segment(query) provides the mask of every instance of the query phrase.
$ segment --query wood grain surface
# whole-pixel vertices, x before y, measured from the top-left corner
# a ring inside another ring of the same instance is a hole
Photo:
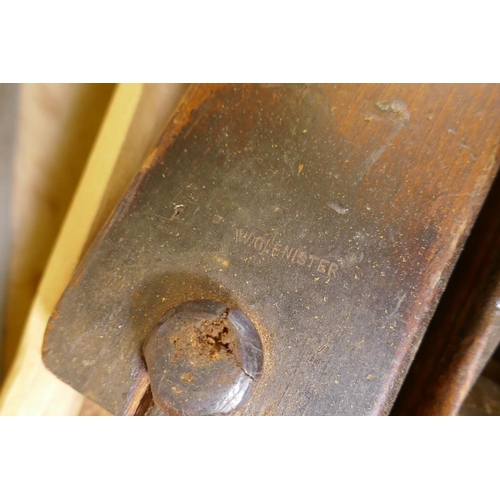
[[[182,84],[150,84],[136,89],[138,100],[134,101],[132,94],[124,92],[113,110],[108,112],[106,127],[98,123],[101,128],[100,152],[94,153],[92,173],[81,180],[80,189],[83,193],[79,209],[73,209],[66,222],[70,231],[59,235],[59,249],[52,257],[52,268],[45,271],[45,286],[39,290],[22,337],[22,342],[0,397],[0,410],[2,414],[78,414],[83,400],[82,414],[102,415],[107,413],[91,402],[84,401],[82,397],[50,375],[41,364],[40,344],[47,319],[39,300],[57,300],[57,295],[72,273],[71,261],[76,263],[108,216],[109,212],[121,197],[127,184],[133,177],[167,121],[188,85]],[[14,211],[22,211],[24,215],[16,214],[19,219],[32,221],[41,225],[42,233],[46,238],[40,242],[36,239],[30,240],[20,226],[17,244],[20,262],[30,262],[29,255],[36,254],[39,245],[48,245],[55,228],[43,215],[38,219],[37,207],[45,201],[38,199],[39,191],[35,191],[33,203],[27,208],[15,203]],[[28,138],[25,147],[29,147],[36,139],[38,129],[50,125],[62,134],[66,123],[58,113],[49,124],[43,117],[45,112],[38,109],[38,100],[33,98],[26,101],[23,109],[27,116],[21,126],[21,134]],[[76,141],[81,134],[77,131],[59,142],[57,133],[46,135],[40,130],[40,140],[44,139],[46,148],[53,155],[47,154],[46,162],[38,164],[40,170],[37,174],[42,182],[47,184],[55,199],[68,197],[68,192],[61,193],[50,184],[52,163],[62,155],[58,148],[72,137]],[[73,109],[72,96],[76,99],[82,91],[77,88],[67,89],[61,96],[52,88],[36,86],[29,89],[34,95],[44,95],[48,92],[58,97],[60,106]],[[19,281],[22,274],[30,271],[20,264],[12,272],[12,281]],[[70,124],[70,130],[87,130],[91,128],[88,119],[85,124]],[[29,177],[21,177],[27,182],[18,182],[17,188],[20,192],[29,190]],[[62,154],[66,161],[63,169],[78,169],[79,162],[73,162]],[[85,114],[71,113],[72,118],[85,120]],[[92,95],[98,91],[97,86],[85,92]],[[78,248],[79,235],[83,237],[82,248]],[[32,148],[34,153],[42,145],[35,144]],[[19,156],[30,155],[21,149]],[[127,110],[131,111],[130,120],[126,119]],[[92,116],[96,109],[85,111]],[[78,154],[81,150],[76,146],[73,151]],[[79,176],[73,171],[67,176]],[[42,269],[41,264],[35,259],[36,265]],[[97,106],[88,101],[89,106]],[[107,126],[106,135],[102,136]],[[42,231],[47,226],[47,232]]]
[[[69,387],[62,384],[45,369],[39,355],[45,326],[51,310],[61,294],[79,259],[104,191],[132,119],[141,94],[142,86],[118,87],[108,112],[109,119],[103,128],[89,158],[88,164],[50,256],[39,287],[32,303],[15,360],[10,369],[0,394],[0,413],[4,415],[18,415],[73,414],[78,412],[83,400],[82,396]]]
[[[458,415],[463,416],[500,416],[500,363],[493,358],[488,364],[483,372],[479,377],[460,407]]]
[[[97,134],[115,85],[67,84],[22,84],[20,88],[16,145],[14,154],[11,217],[12,237],[7,294],[6,324],[3,362],[6,372],[12,365],[31,303],[34,297],[52,248]]]
[[[13,162],[15,138],[17,129],[18,101],[18,94],[19,86],[15,84],[6,84],[0,83],[0,357],[0,383],[3,378],[4,367],[3,362],[4,339],[5,333],[5,310],[7,279],[7,273],[9,265],[11,226],[11,201],[13,170]]]
[[[477,379],[500,343],[500,177],[497,176],[453,273],[446,290],[429,327],[394,408],[394,414],[405,415],[456,415]],[[481,381],[481,385],[488,387],[489,382]]]
[[[242,310],[258,328],[265,350],[264,374],[252,398],[239,413],[280,415],[325,414],[345,415],[388,414],[464,243],[497,170],[500,135],[500,93],[497,85],[200,85],[192,88],[114,215],[94,243],[53,314],[44,345],[44,361],[61,378],[114,414],[124,413],[142,367],[141,342],[165,310],[179,303],[201,298],[224,302]],[[266,252],[265,241],[272,242],[272,251]]]

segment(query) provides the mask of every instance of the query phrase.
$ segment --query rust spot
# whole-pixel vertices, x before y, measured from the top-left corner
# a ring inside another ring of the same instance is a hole
[[[189,373],[183,373],[181,376],[181,380],[186,383],[191,383],[195,381],[196,379],[193,374]]]
[[[256,384],[262,373],[263,351],[259,335],[250,320],[239,309],[233,309],[222,303],[204,300],[198,300],[181,304],[167,311],[155,328],[146,339],[143,346],[144,358],[150,375],[151,387],[154,403],[165,413],[171,415],[219,415],[231,413],[246,403],[250,397]]]
[[[176,336],[170,338],[170,342],[174,347],[174,351],[171,363],[175,363],[184,358],[189,357],[191,365],[198,366],[209,362],[226,361],[232,361],[236,362],[234,355],[236,341],[234,332],[227,319],[227,312],[224,312],[220,317],[214,320],[206,320],[197,325],[191,323],[186,325]]]

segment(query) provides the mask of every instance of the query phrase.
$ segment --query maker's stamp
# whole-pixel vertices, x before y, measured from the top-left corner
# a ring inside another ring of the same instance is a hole
[[[294,246],[262,236],[254,234],[253,232],[241,229],[236,229],[236,241],[241,244],[253,249],[259,254],[264,255],[268,255],[273,258],[286,261],[308,269],[312,272],[322,274],[329,277],[331,276],[336,277],[336,273],[341,266],[336,262],[311,253],[305,249],[298,246]],[[363,253],[355,258],[357,264],[363,260]]]

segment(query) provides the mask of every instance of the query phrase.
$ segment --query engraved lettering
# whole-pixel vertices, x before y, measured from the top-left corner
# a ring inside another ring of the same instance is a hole
[[[304,252],[300,252],[298,255],[297,263],[302,266],[306,264],[308,258],[308,254]]]
[[[330,266],[328,271],[328,275],[332,275],[335,276],[335,272],[338,270],[339,266],[335,263],[333,261]]]
[[[311,261],[309,265],[308,268],[311,269],[314,261],[316,261],[320,260],[319,258],[311,254],[310,256],[309,254],[309,258],[311,259]]]
[[[300,266],[306,267],[314,273],[336,277],[337,270],[348,269],[363,261],[365,257],[363,253],[355,253],[351,252],[341,257],[337,257],[335,262],[328,260],[307,252],[282,243],[271,238],[255,235],[251,232],[241,229],[236,229],[236,240],[237,242],[252,248],[261,255],[267,254],[272,258],[278,258],[285,259],[287,262],[296,264]],[[331,279],[327,279],[324,283],[329,283]],[[317,277],[313,280],[318,281],[320,277]],[[356,275],[354,279],[358,279]]]
[[[274,257],[279,253],[281,248],[281,244],[279,243],[275,243],[272,251],[271,256]]]
[[[270,254],[270,249],[272,245],[269,245],[269,243],[273,240],[268,240],[266,244],[266,248],[264,249],[264,253],[269,254]]]
[[[327,270],[326,265],[327,267],[329,263],[330,265],[330,261],[323,259],[320,260],[320,261],[317,269],[319,273],[326,274],[327,272]]]
[[[254,245],[253,245],[256,250],[261,251],[264,247],[264,243],[265,239],[262,237],[256,237],[254,241]]]
[[[290,260],[289,259],[291,255],[294,250],[294,248],[287,245],[286,245],[282,253],[282,258],[285,258],[285,254],[286,256],[286,260]],[[288,254],[287,252],[288,250]]]
[[[236,238],[237,242],[244,243],[248,243],[249,239],[254,235],[251,233],[245,232],[245,231],[241,229],[237,229],[236,232]]]

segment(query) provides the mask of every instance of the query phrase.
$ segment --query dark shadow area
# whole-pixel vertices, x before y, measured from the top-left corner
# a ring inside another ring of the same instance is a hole
[[[469,236],[425,335],[393,408],[392,415],[446,415],[461,414],[460,408],[470,392],[474,392],[473,384],[476,380],[482,385],[472,397],[475,401],[472,406],[477,407],[479,400],[488,401],[490,408],[500,409],[500,400],[493,404],[492,400],[500,396],[500,385],[487,398],[485,394],[495,382],[488,377],[488,383],[481,374],[486,365],[490,372],[495,368],[488,367],[499,360],[490,360],[500,341],[500,316],[497,311],[500,300],[500,175],[497,175]],[[476,408],[469,411],[483,411]]]

